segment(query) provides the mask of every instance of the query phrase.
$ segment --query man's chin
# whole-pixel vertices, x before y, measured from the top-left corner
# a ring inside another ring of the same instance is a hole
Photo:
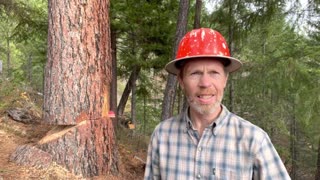
[[[209,115],[215,113],[218,109],[220,105],[220,103],[215,103],[217,104],[207,105],[194,105],[196,104],[190,105],[191,107],[192,108],[197,112],[200,114],[205,115]]]

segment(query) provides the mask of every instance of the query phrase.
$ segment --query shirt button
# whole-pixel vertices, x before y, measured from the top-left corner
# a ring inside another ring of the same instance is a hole
[[[199,152],[203,150],[202,149],[200,146],[198,149]]]
[[[197,179],[200,179],[201,177],[201,175],[199,173],[197,176]]]

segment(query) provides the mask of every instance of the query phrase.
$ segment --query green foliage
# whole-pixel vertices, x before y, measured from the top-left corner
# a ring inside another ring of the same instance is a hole
[[[215,3],[216,10],[211,15],[206,17],[208,22],[208,26],[217,29],[221,32],[226,35],[225,37],[231,42],[236,44],[236,48],[240,40],[245,38],[247,34],[251,31],[251,29],[257,25],[259,26],[263,26],[268,23],[271,18],[282,11],[285,6],[284,0],[266,1],[259,1],[261,0],[253,1],[228,1],[220,0]]]
[[[160,84],[157,85],[151,77],[150,79],[150,74],[160,74],[165,64],[171,60],[172,47],[173,43],[176,25],[176,19],[178,7],[178,1],[142,1],[129,0],[125,1],[111,2],[111,14],[112,18],[111,25],[112,30],[116,32],[117,36],[117,50],[118,76],[128,79],[129,75],[132,71],[133,67],[141,67],[141,71],[138,78],[137,85],[137,101],[136,99],[137,129],[141,132],[145,132],[149,134],[160,120],[161,101],[163,92],[161,91],[163,88],[160,83],[164,83],[162,76],[154,76]]]
[[[17,85],[5,79],[0,79],[0,113],[6,110],[6,108],[7,108],[11,107],[14,102],[18,99],[17,94],[19,94],[19,89],[18,91]]]
[[[43,83],[43,69],[46,57],[46,48],[47,26],[47,1],[32,0],[28,2],[16,0],[2,4],[0,3],[0,12],[1,16],[0,25],[0,33],[5,35],[0,38],[0,46],[2,50],[0,53],[0,59],[3,60],[4,70],[7,74],[6,75],[16,83],[23,85],[31,85],[36,91],[42,91]]]
[[[166,62],[170,59],[172,47],[172,43],[175,27],[175,17],[177,6],[177,2],[173,1],[138,1],[131,0],[127,1],[120,1],[111,3],[112,25],[112,29],[117,32],[118,61],[119,65],[118,72],[120,76],[127,76],[131,71],[132,67],[136,66],[140,66],[143,68],[148,69],[152,68],[157,71],[161,70]]]
[[[319,81],[320,77],[319,68],[319,51],[313,51],[319,49],[319,44],[315,43],[307,37],[300,35],[291,27],[286,23],[284,17],[278,16],[264,26],[258,26],[254,27],[243,42],[240,53],[240,57],[244,62],[244,68],[237,74],[231,77],[235,84],[234,90],[235,94],[236,112],[264,129],[268,132],[280,153],[288,161],[292,158],[290,155],[290,138],[296,141],[298,151],[297,160],[298,168],[303,171],[312,174],[315,169],[316,145],[320,134],[319,127],[319,92]],[[291,129],[295,120],[297,124],[297,135],[291,134]]]
[[[161,112],[158,110],[161,109],[162,97],[162,92],[163,86],[162,88],[163,83],[162,79],[158,77],[158,75],[151,72],[142,72],[141,74],[137,92],[137,113],[138,129],[139,131],[144,133],[145,134],[151,134],[154,128],[160,121]],[[150,74],[153,74],[151,78]]]

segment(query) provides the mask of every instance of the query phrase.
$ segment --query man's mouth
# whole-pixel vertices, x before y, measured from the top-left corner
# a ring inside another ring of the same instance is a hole
[[[203,99],[209,99],[213,97],[215,95],[198,95],[198,98]]]
[[[207,94],[203,95],[199,95],[197,96],[198,100],[201,104],[208,104],[212,103],[215,99],[214,100],[215,96],[216,95],[210,94]]]

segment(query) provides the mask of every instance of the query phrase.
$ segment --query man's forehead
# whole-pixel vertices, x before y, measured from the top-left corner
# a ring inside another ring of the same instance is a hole
[[[186,62],[185,62],[184,66],[187,67],[193,68],[200,67],[204,67],[202,66],[208,67],[206,66],[221,68],[219,67],[223,68],[224,66],[224,64],[220,61],[222,60],[216,59],[210,58],[212,59],[198,59],[190,60]]]

